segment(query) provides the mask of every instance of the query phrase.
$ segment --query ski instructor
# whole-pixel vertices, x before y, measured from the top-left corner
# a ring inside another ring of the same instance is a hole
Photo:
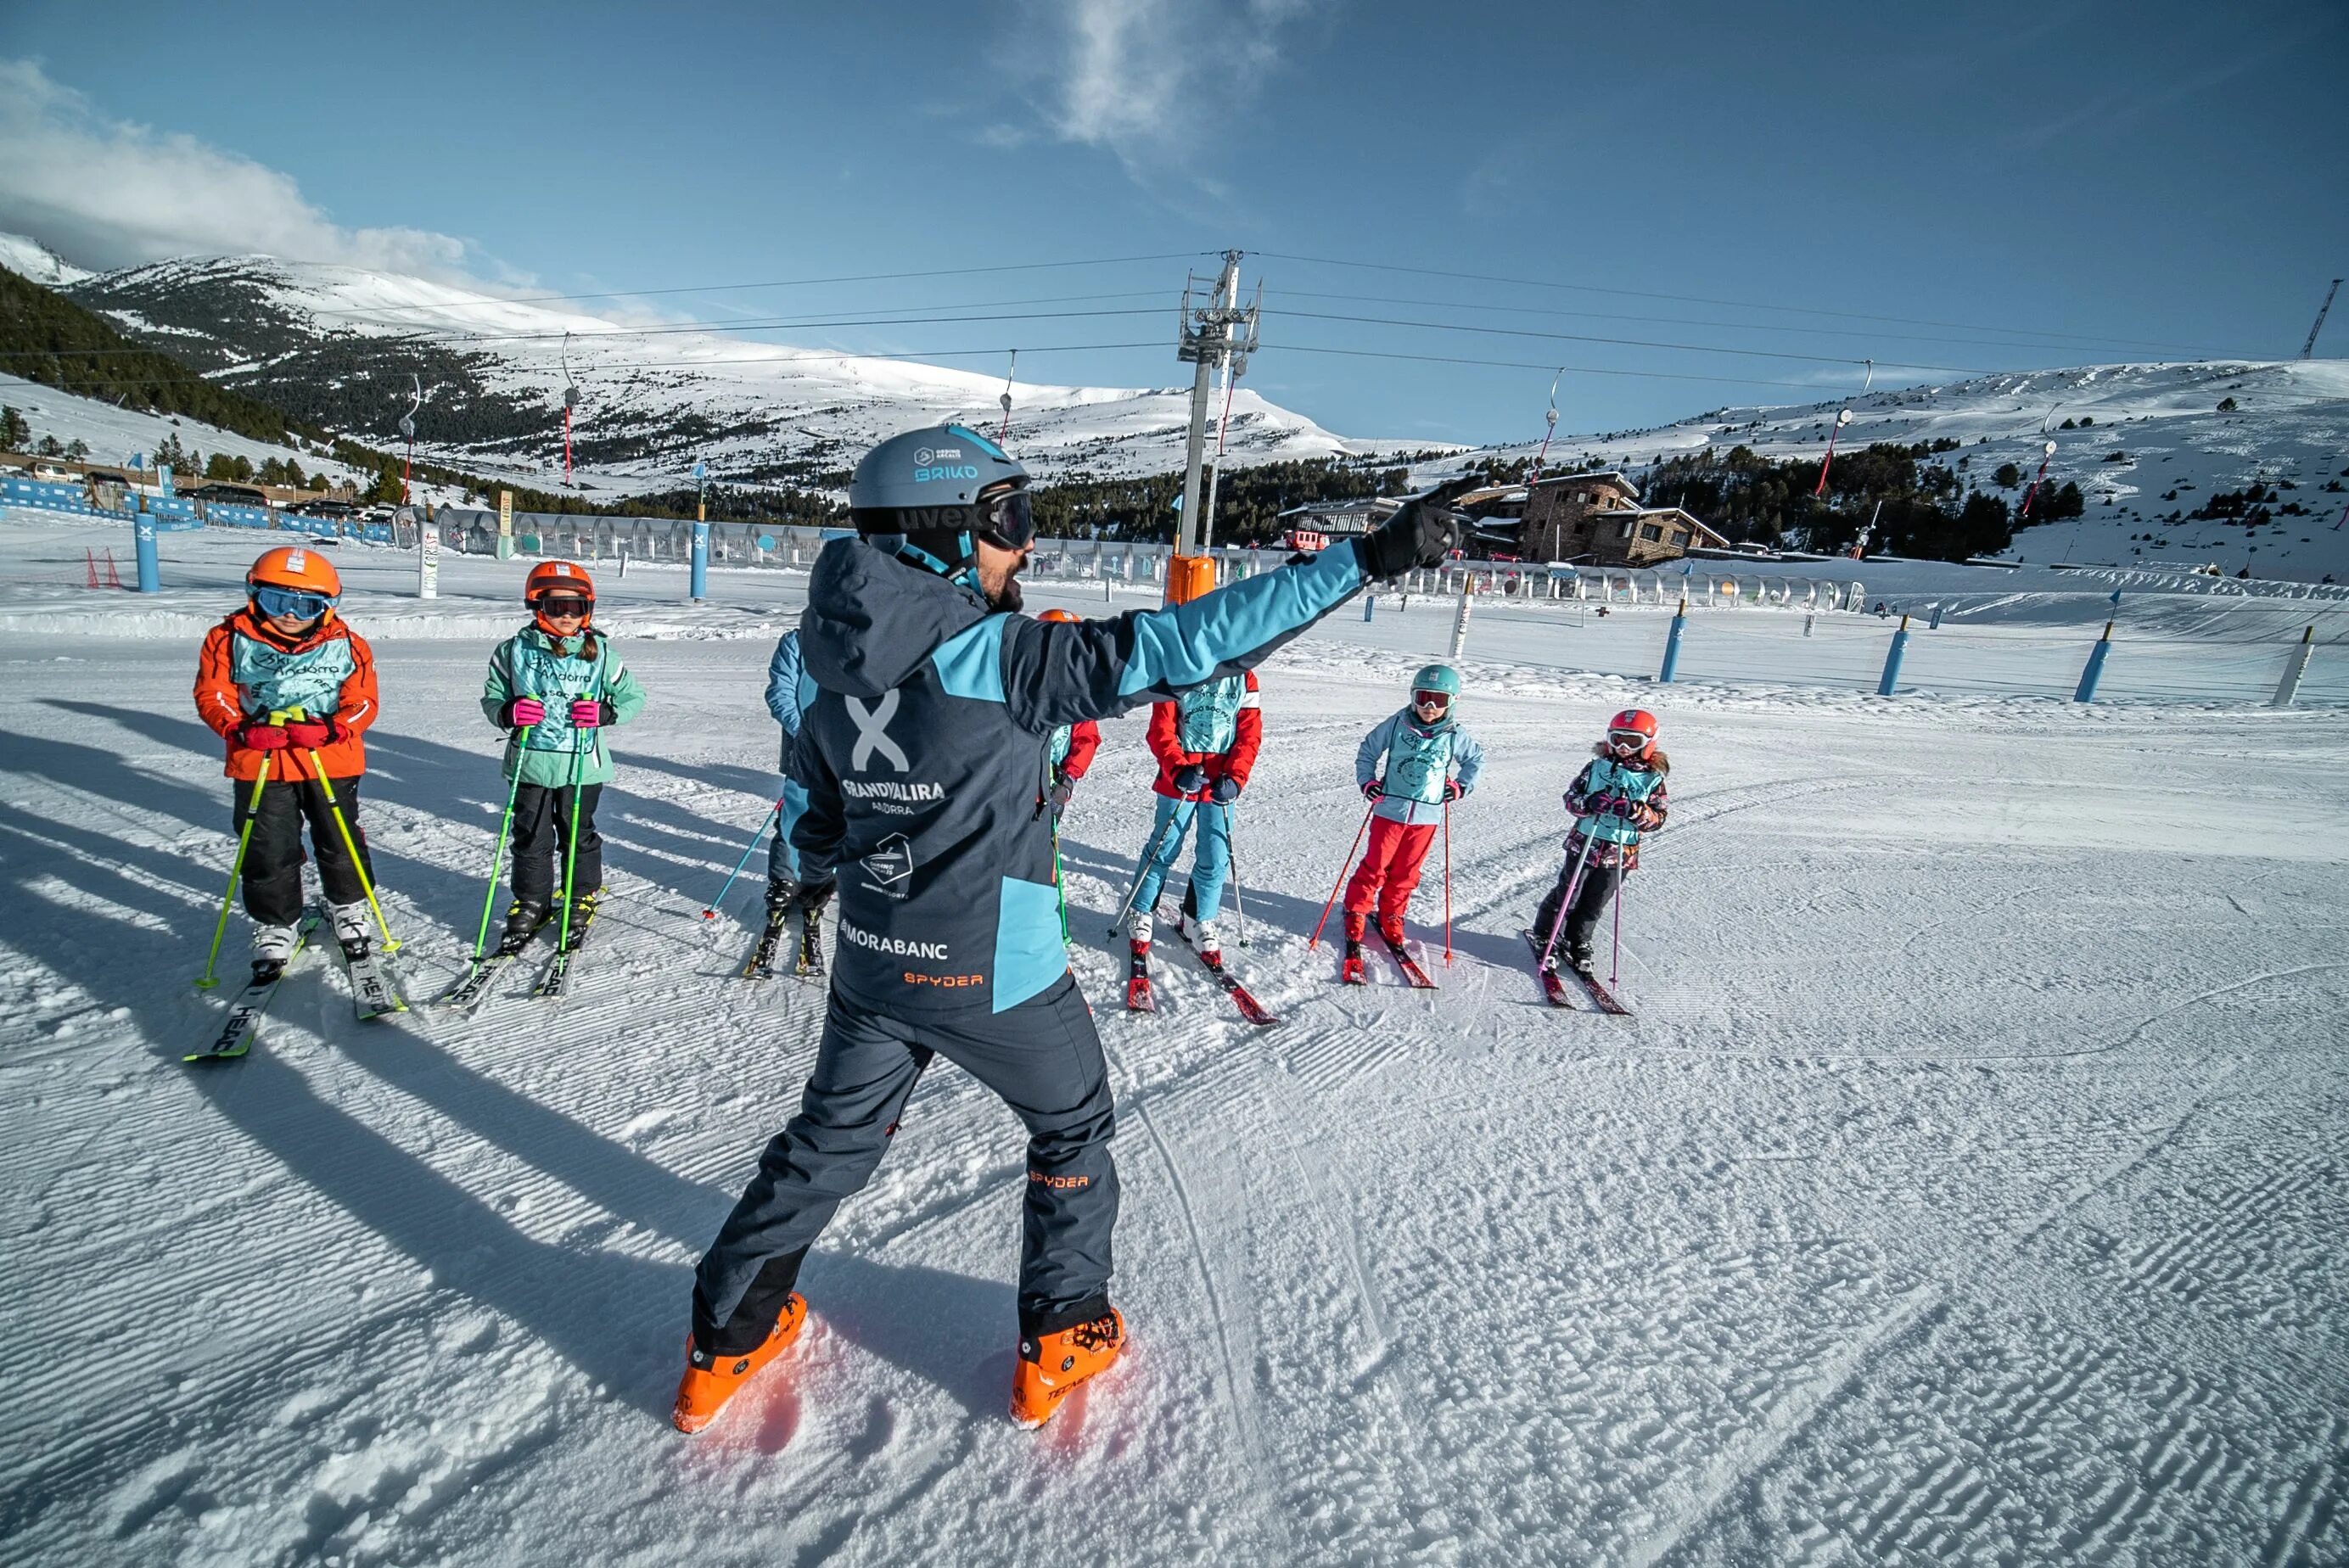
[[[1118,1186],[1108,1147],[1115,1121],[1102,1051],[1062,944],[1046,789],[1055,727],[1114,715],[1255,665],[1372,581],[1442,560],[1457,526],[1444,490],[1410,502],[1375,532],[1175,606],[1069,624],[1023,616],[1019,576],[1036,537],[1025,469],[981,434],[950,424],[887,438],[856,466],[849,496],[857,536],[826,544],[813,568],[801,635],[806,666],[820,689],[804,714],[792,769],[810,798],[792,837],[809,875],[838,873],[839,938],[827,1018],[802,1101],[697,1267],[688,1357],[672,1417],[680,1430],[698,1431],[802,1330],[807,1304],[793,1288],[807,1252],[840,1203],[871,1178],[923,1069],[940,1053],[1000,1096],[1029,1130],[1012,1418],[1032,1428],[1051,1417],[1066,1392],[1117,1359],[1126,1331],[1108,1295]]]

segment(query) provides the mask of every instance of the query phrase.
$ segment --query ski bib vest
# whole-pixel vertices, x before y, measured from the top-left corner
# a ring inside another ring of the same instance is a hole
[[[1072,744],[1073,725],[1062,725],[1055,727],[1050,738],[1047,759],[1050,769],[1056,772],[1065,761]]]
[[[1397,724],[1387,752],[1382,787],[1384,795],[1430,805],[1442,801],[1454,752],[1454,724],[1448,718],[1430,729],[1410,722]]]
[[[231,671],[247,714],[255,716],[300,708],[315,717],[335,713],[343,685],[356,668],[351,643],[344,636],[328,637],[311,648],[294,652],[279,649],[238,631],[232,634]]]
[[[1588,799],[1616,795],[1635,802],[1644,803],[1651,792],[1661,783],[1665,775],[1649,768],[1624,768],[1610,758],[1599,758],[1591,766]],[[1626,819],[1610,813],[1583,818],[1575,831],[1604,842],[1620,846],[1639,843],[1642,832]]]
[[[528,634],[514,639],[510,661],[513,695],[538,697],[546,710],[541,723],[528,731],[524,743],[528,750],[571,753],[579,744],[570,720],[569,704],[576,698],[602,698],[602,653],[605,644],[598,637],[598,657],[591,659],[574,652],[559,652],[543,637]]]
[[[1237,739],[1237,718],[1247,695],[1245,676],[1237,675],[1219,678],[1183,691],[1176,699],[1178,740],[1184,750],[1195,754],[1221,754],[1229,750]]]

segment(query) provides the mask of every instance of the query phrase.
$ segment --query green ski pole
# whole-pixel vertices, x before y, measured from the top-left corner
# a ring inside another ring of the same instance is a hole
[[[488,873],[488,885],[473,958],[476,963],[485,957],[487,928],[490,921],[505,846],[508,840],[521,778],[523,757],[517,755],[502,820]],[[518,752],[527,750],[528,738],[536,726],[525,726],[517,733],[516,743]]]
[[[247,806],[244,822],[241,831],[203,973],[194,983],[199,989],[212,989],[218,984],[215,973],[217,956],[224,934],[225,924],[241,874],[242,863],[246,855],[259,806],[274,759],[274,754],[264,752]]]
[[[574,762],[571,779],[572,800],[569,834],[566,843],[563,915],[559,931],[558,952],[569,952],[581,800],[581,773],[585,749],[580,745],[581,728],[574,723]],[[594,743],[600,745],[600,734],[593,737]]]

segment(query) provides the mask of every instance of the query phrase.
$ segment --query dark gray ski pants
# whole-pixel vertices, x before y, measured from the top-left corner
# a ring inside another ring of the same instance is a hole
[[[832,994],[823,1033],[799,1112],[764,1150],[756,1173],[696,1269],[693,1326],[696,1346],[717,1357],[744,1354],[764,1341],[794,1284],[804,1255],[843,1201],[861,1189],[879,1164],[914,1086],[934,1054],[945,1056],[1002,1098],[1030,1132],[1019,1302],[1020,1335],[1033,1337],[1099,1317],[1106,1309],[1119,1188],[1109,1148],[1115,1119],[1102,1052],[1082,995],[1071,975],[1009,1011],[920,1021],[880,1016]]]

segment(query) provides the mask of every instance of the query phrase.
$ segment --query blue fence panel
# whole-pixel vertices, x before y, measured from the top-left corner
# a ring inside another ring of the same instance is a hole
[[[93,514],[87,490],[79,484],[26,480],[9,479],[0,481],[0,497],[6,504],[37,510],[88,515]]]

